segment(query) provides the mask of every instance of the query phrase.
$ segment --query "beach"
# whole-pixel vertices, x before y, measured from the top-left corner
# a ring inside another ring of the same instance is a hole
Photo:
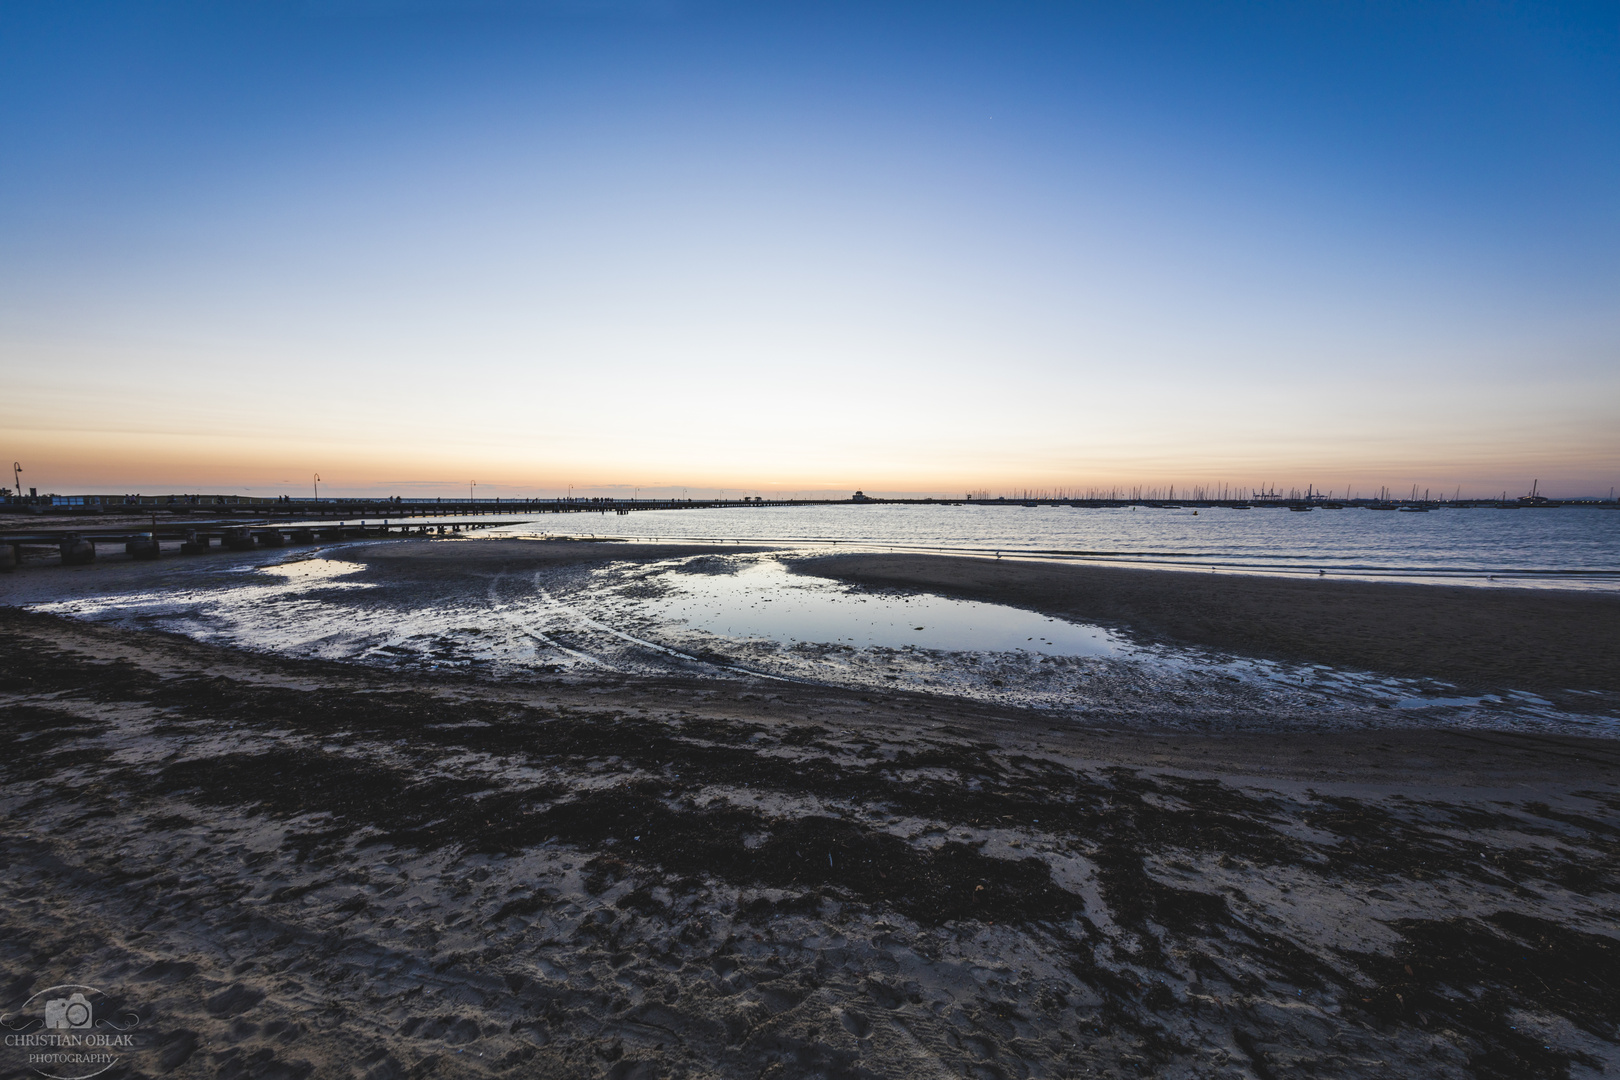
[[[1325,732],[1233,727],[1210,733],[1096,722],[944,696],[769,680],[582,673],[525,678],[414,672],[269,654],[0,607],[0,715],[7,729],[1,967],[17,980],[113,986],[149,1041],[131,1060],[132,1074],[191,1076],[1354,1076],[1561,1077],[1619,1064],[1620,946],[1614,936],[1620,824],[1620,744],[1610,739],[1405,726]],[[1062,585],[1035,564],[962,566],[865,556],[798,566],[880,584],[970,591],[1223,646],[1272,585],[1272,624],[1312,582],[1123,580]],[[430,584],[476,563],[516,573],[540,558],[567,563],[666,558],[667,546],[481,543],[379,545],[363,556],[374,571]],[[1305,613],[1302,654],[1368,664],[1367,636]],[[1600,617],[1565,594],[1525,599],[1524,626]],[[1332,612],[1395,626],[1389,601],[1337,584]],[[1224,586],[1199,618],[1178,616],[1174,595]],[[1561,682],[1545,657],[1510,672],[1524,686]],[[1602,675],[1576,659],[1570,689],[1603,688]],[[1444,675],[1484,669],[1492,638],[1478,634],[1478,653]],[[1419,628],[1425,603],[1402,608]]]
[[[874,587],[921,590],[1021,606],[1067,618],[1111,626],[1153,641],[1165,641],[1293,662],[1359,668],[1396,675],[1445,679],[1467,689],[1528,688],[1575,707],[1596,697],[1611,703],[1620,695],[1620,596],[1606,593],[1194,573],[1014,560],[895,554],[853,554],[821,557],[796,564],[796,571]]]

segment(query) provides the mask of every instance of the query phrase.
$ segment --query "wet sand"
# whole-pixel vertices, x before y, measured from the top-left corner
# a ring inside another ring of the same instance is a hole
[[[749,553],[772,550],[771,546],[728,543],[644,543],[567,539],[500,538],[459,540],[451,542],[411,540],[347,546],[332,551],[332,556],[365,564],[370,571],[396,577],[407,576],[421,580],[501,573],[519,573],[565,565],[584,565],[613,561],[636,562],[671,559],[700,555]]]
[[[1118,1076],[1565,1077],[1620,1066],[1620,742],[1569,737],[1412,730],[1195,735],[1127,730],[949,698],[734,679],[421,675],[223,649],[189,640],[0,608],[0,774],[0,963],[9,1000],[68,980],[107,988],[144,1018],[132,1075],[276,1077]],[[1270,608],[1236,592],[1198,617],[1180,615],[1170,586],[1120,580],[1097,600],[1078,585],[1009,572],[824,561],[812,567],[884,584],[971,590],[1186,641],[1233,623],[1254,642],[1293,643],[1275,624],[1297,625],[1309,653],[1345,663],[1386,616],[1363,614],[1353,633],[1326,615],[1279,616],[1295,593],[1274,590]],[[668,557],[670,548],[499,542],[373,546],[367,572],[432,579],[470,564],[520,570],[538,560]],[[1451,640],[1489,642],[1489,633],[1453,629]]]
[[[1561,706],[1579,708],[1581,699],[1565,690],[1620,694],[1620,596],[1583,592],[1257,577],[927,555],[851,554],[800,560],[795,570],[872,587],[916,590],[1019,606],[1072,620],[1108,626],[1141,639],[1204,647],[1236,654],[1447,680],[1466,690],[1521,689],[1557,696]]]

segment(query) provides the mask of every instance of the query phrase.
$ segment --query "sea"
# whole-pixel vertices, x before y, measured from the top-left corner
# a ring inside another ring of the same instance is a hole
[[[1083,624],[1009,606],[847,584],[806,573],[805,557],[840,551],[937,552],[1249,574],[1464,584],[1476,587],[1610,591],[1620,588],[1620,513],[1599,506],[1525,510],[1445,509],[1416,513],[1354,509],[1296,512],[1274,509],[848,504],[502,516],[467,538],[568,537],[680,542],[664,557],[557,566],[468,563],[441,558],[462,540],[432,541],[438,557],[430,567],[410,559],[356,561],[347,550],[376,540],[21,572],[0,581],[0,603],[289,656],[354,662],[415,673],[446,672],[517,681],[648,676],[754,685],[808,683],[969,699],[1031,710],[1072,722],[1192,730],[1454,726],[1620,736],[1620,702],[1595,700],[1578,709],[1523,692],[1475,694],[1435,681],[1243,656],[1136,639],[1118,628]]]
[[[1521,509],[1444,508],[1415,512],[1344,508],[1296,512],[1278,508],[1176,507],[1093,508],[1058,504],[932,505],[874,503],[710,508],[538,516],[529,524],[502,527],[495,532],[522,535],[592,535],[641,540],[686,540],[787,543],[798,546],[1007,555],[1235,573],[1299,575],[1568,589],[1620,590],[1620,507],[1610,504]]]

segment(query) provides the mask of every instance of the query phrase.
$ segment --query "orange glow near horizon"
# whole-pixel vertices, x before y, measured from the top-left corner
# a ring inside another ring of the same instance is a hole
[[[1478,447],[1466,442],[1351,446],[1337,451],[1303,441],[1269,454],[1252,445],[1182,446],[1176,455],[1174,433],[1160,429],[1136,433],[1127,447],[1107,436],[1048,449],[1011,446],[1004,415],[998,429],[969,438],[928,440],[936,461],[918,460],[914,447],[924,436],[913,429],[890,444],[876,437],[830,446],[749,446],[751,433],[734,434],[737,448],[678,446],[678,432],[658,429],[639,439],[577,429],[527,447],[520,432],[476,437],[439,427],[431,441],[400,437],[388,419],[349,423],[338,437],[295,423],[280,431],[178,433],[92,429],[82,418],[71,429],[7,428],[8,458],[23,462],[23,486],[54,493],[228,493],[309,496],[317,472],[324,496],[466,497],[468,480],[476,480],[478,497],[549,498],[569,494],[662,497],[711,497],[720,493],[842,498],[858,489],[877,495],[959,497],[972,489],[1010,495],[1029,489],[1073,492],[1227,486],[1242,495],[1262,485],[1372,495],[1383,485],[1401,493],[1417,488],[1470,497],[1523,493],[1537,479],[1544,493],[1565,497],[1606,494],[1617,460],[1595,461],[1579,437],[1527,453],[1516,447]]]

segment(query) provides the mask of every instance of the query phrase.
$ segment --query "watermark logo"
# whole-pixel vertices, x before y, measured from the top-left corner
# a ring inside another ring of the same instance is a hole
[[[131,1011],[115,1009],[107,996],[96,988],[75,983],[49,987],[29,997],[16,1012],[0,1014],[3,1054],[8,1064],[21,1066],[52,1080],[87,1080],[112,1068],[138,1048],[139,1038],[134,1032],[140,1018]]]
[[[44,1007],[44,1025],[46,1029],[63,1030],[85,1030],[93,1028],[93,1017],[92,1006],[82,992],[74,990],[69,997],[46,1000]]]

